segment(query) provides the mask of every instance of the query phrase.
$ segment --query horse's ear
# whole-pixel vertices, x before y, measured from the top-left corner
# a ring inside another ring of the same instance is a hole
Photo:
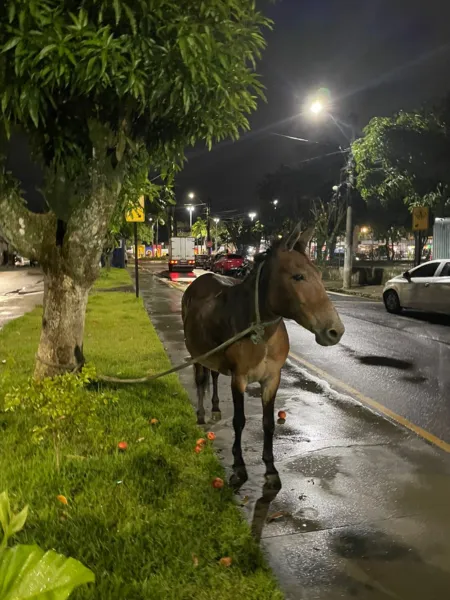
[[[282,248],[285,250],[292,251],[292,250],[298,241],[301,234],[301,225],[299,222],[287,238],[283,239],[282,244]]]
[[[301,235],[299,239],[299,243],[306,249],[310,242],[313,237],[315,230],[315,226],[311,226],[305,230]]]
[[[289,250],[293,250],[296,249],[301,252],[305,252],[314,234],[315,228],[314,226],[307,228],[304,232],[299,231],[298,235],[289,243]]]

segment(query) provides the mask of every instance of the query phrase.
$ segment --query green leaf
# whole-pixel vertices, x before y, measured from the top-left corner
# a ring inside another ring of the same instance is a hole
[[[12,0],[9,5],[8,10],[8,19],[9,23],[12,23],[15,17],[16,11],[16,5],[15,0]]]
[[[24,506],[26,507],[18,514],[13,516],[10,523],[9,528],[9,535],[11,536],[18,532],[22,530],[24,526],[28,516],[28,506]]]
[[[46,55],[57,47],[56,44],[50,44],[46,46],[40,51],[40,52],[37,58],[37,62],[38,62],[43,59]]]
[[[12,38],[3,46],[2,51],[3,53],[8,51],[12,49],[17,46],[17,45],[21,40],[21,38],[19,37],[14,37],[16,38]]]
[[[7,493],[3,492],[0,496],[0,523],[4,532],[5,536],[8,534],[11,516],[11,512],[9,499]]]
[[[137,34],[137,29],[136,20],[132,10],[130,8],[125,2],[123,5],[123,9],[126,14],[130,24],[133,34]]]
[[[121,5],[120,0],[113,0],[113,6],[115,14],[116,24],[117,25],[119,24],[121,15]]]
[[[29,546],[19,545],[7,550],[0,556],[0,599],[5,600],[66,600],[76,587],[95,581],[95,577],[93,573],[76,560],[62,556],[53,551],[45,552],[37,546]]]

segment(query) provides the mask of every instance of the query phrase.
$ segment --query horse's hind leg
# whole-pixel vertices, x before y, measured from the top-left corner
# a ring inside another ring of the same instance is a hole
[[[219,421],[221,418],[221,412],[219,406],[218,385],[218,381],[219,373],[215,371],[211,371],[213,384],[212,408],[212,421]]]
[[[197,397],[198,401],[197,412],[197,423],[202,425],[205,424],[205,416],[204,401],[205,391],[207,390],[209,382],[209,375],[210,371],[206,368],[199,364],[195,364],[194,367],[195,377],[195,381],[197,389]]]
[[[246,378],[233,377],[232,382],[232,392],[234,408],[233,424],[235,436],[234,444],[232,449],[234,458],[233,469],[233,474],[230,480],[230,486],[237,488],[247,481],[248,477],[242,454],[242,433],[244,429],[246,421],[244,409],[244,395],[247,384]]]

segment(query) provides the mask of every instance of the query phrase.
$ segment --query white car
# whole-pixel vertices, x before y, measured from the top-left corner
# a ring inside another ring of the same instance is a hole
[[[450,259],[430,261],[406,272],[401,276],[397,276],[386,283],[383,293],[383,298],[387,311],[391,313],[400,313],[402,309],[413,309],[450,315]]]
[[[15,261],[15,265],[24,267],[26,266],[30,266],[31,263],[30,259],[22,257],[23,256],[16,256]]]

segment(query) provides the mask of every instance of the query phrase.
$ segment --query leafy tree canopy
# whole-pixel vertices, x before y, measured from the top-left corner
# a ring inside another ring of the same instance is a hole
[[[1,120],[7,134],[16,127],[27,130],[36,153],[45,165],[64,172],[69,177],[83,173],[97,153],[105,149],[114,165],[127,157],[128,191],[131,198],[135,186],[142,190],[142,182],[147,179],[149,162],[163,172],[175,163],[182,164],[184,147],[204,139],[208,144],[230,136],[236,138],[241,128],[248,128],[246,114],[255,108],[257,95],[261,95],[261,86],[252,67],[265,44],[259,30],[269,22],[255,9],[253,0],[210,0],[206,3],[187,0],[17,0],[8,0],[0,8],[0,64]],[[61,211],[60,204],[49,199],[52,208]]]
[[[423,205],[434,207],[444,204],[450,183],[450,175],[448,169],[450,158],[450,138],[448,126],[450,113],[447,102],[432,111],[424,110],[412,113],[401,112],[391,117],[374,117],[364,131],[364,137],[354,143],[353,148],[358,178],[357,185],[361,194],[366,201],[377,196],[384,205],[395,204],[400,196],[408,206]]]

